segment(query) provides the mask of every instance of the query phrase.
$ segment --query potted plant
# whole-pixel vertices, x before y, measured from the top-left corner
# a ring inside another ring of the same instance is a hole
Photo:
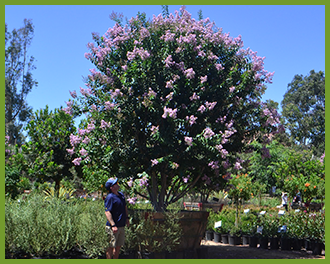
[[[230,230],[229,235],[229,244],[232,245],[237,245],[241,244],[241,231],[239,227],[240,226],[233,225]]]
[[[259,215],[260,219],[259,234],[260,234],[259,238],[260,248],[267,249],[268,249],[268,244],[270,233],[271,218],[267,215]]]
[[[207,223],[205,235],[205,240],[209,241],[213,240],[214,236],[214,226],[217,221],[219,217],[213,210],[208,210],[209,212],[208,222]]]
[[[278,234],[279,222],[278,215],[269,215],[270,219],[269,218],[267,230],[270,242],[270,249],[275,249],[275,250],[279,248],[279,232]]]
[[[246,245],[250,243],[250,236],[252,236],[255,234],[256,230],[255,226],[256,218],[257,217],[254,213],[250,212],[246,214],[243,214],[241,217],[241,225],[240,223],[242,237],[242,241],[243,245]]]
[[[229,232],[230,230],[232,225],[229,220],[227,216],[228,215],[222,215],[220,219],[221,223],[221,226],[216,229],[217,232],[221,234],[221,239],[222,243],[227,244],[229,243]]]
[[[291,243],[293,250],[301,250],[301,249],[303,245],[303,241],[305,230],[304,217],[305,213],[303,212],[293,212],[288,215],[287,228],[288,235],[291,239]]]
[[[314,255],[320,255],[322,251],[322,246],[323,240],[322,242],[323,237],[325,234],[325,214],[323,213],[310,213],[309,216],[307,224],[307,228],[308,236],[311,242],[311,248],[313,252]]]
[[[287,231],[287,225],[282,222],[279,228],[278,231],[280,238],[280,246],[281,250],[290,250],[291,248],[291,240],[288,232]]]

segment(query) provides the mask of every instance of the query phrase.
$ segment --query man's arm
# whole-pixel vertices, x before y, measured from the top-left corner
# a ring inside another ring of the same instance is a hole
[[[118,231],[117,226],[116,228],[115,223],[113,219],[112,215],[110,211],[105,211],[105,214],[107,219],[110,224],[113,231],[115,233]]]

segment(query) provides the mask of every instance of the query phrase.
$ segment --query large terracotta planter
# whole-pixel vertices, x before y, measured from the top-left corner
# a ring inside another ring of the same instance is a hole
[[[175,250],[196,249],[200,247],[201,240],[202,240],[205,234],[209,212],[203,211],[181,211],[180,214],[181,214],[179,222],[182,228],[183,234],[181,238],[181,242],[180,243]],[[155,213],[151,213],[153,216],[153,221],[159,221],[160,223],[164,221],[164,214],[157,212]]]

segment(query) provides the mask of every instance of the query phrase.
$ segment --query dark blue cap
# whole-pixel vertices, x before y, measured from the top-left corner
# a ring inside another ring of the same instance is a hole
[[[110,190],[110,186],[111,187],[117,183],[118,179],[116,178],[117,179],[110,178],[110,180],[109,178],[105,184],[105,188],[108,190]]]

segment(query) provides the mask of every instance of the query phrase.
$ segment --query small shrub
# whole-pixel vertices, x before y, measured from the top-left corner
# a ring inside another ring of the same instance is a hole
[[[109,243],[107,235],[105,231],[105,226],[106,220],[104,212],[104,207],[102,202],[94,201],[95,202],[89,201],[91,202],[85,203],[81,214],[79,214],[79,220],[77,223],[77,231],[78,229],[77,238],[77,243],[80,248],[91,258],[95,258],[104,254]]]
[[[104,253],[107,246],[107,238],[104,230],[105,222],[103,203],[99,201],[79,202],[75,200],[65,201],[55,198],[44,200],[45,195],[39,195],[31,194],[25,199],[14,200],[7,198],[5,206],[5,248],[6,252],[10,252],[23,251],[35,256],[41,256],[46,253],[59,254],[76,246],[78,246],[87,254],[91,257],[96,257]]]

